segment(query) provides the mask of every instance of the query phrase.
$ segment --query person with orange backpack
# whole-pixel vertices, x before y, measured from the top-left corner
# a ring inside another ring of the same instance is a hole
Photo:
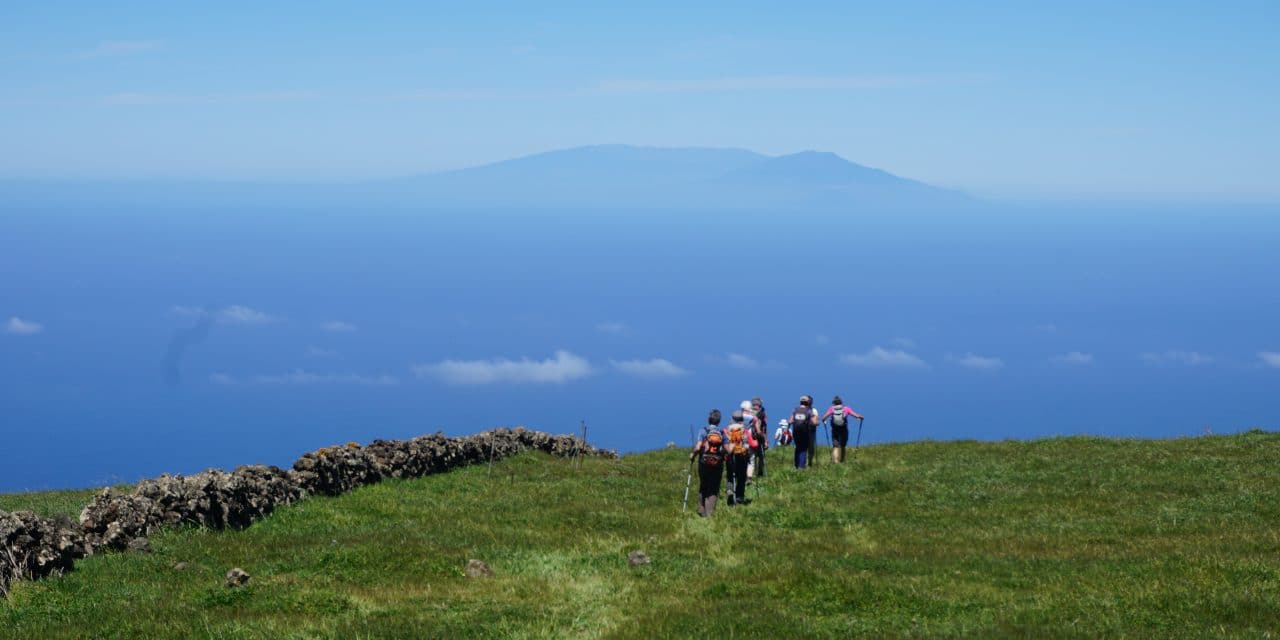
[[[745,423],[745,413],[741,410],[737,410],[731,416],[732,422],[725,432],[725,447],[728,455],[726,469],[728,476],[728,497],[730,506],[745,504],[745,494],[747,482],[747,468],[752,456],[752,449],[757,445],[752,431]]]
[[[708,423],[690,455],[690,462],[697,460],[700,486],[697,513],[703,517],[711,517],[715,510],[727,460],[726,445],[724,435],[720,428],[721,420],[721,411],[713,409],[708,416]]]

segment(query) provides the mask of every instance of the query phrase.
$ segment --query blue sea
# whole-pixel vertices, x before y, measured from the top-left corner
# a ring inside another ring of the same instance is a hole
[[[807,392],[823,407],[835,393],[867,417],[862,442],[1023,438],[1071,434],[1166,437],[1280,427],[1280,354],[1280,273],[1280,212],[1263,208],[1047,206],[972,213],[809,215],[793,212],[730,214],[618,211],[433,213],[200,207],[104,208],[87,205],[51,210],[32,207],[0,214],[0,325],[0,490],[83,487],[248,463],[287,465],[305,451],[335,443],[519,425],[575,433],[585,421],[591,443],[630,452],[689,442],[689,425],[759,394],[777,421]]]

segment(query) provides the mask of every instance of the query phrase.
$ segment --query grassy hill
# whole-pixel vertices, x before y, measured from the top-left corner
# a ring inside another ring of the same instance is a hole
[[[0,638],[195,637],[207,638],[664,637],[741,638],[892,636],[1141,637],[1275,637],[1280,625],[1280,434],[1253,432],[1233,436],[1157,441],[1071,438],[1016,442],[924,442],[863,448],[855,464],[825,465],[797,473],[782,462],[788,451],[774,450],[770,478],[751,490],[753,505],[721,509],[711,521],[679,513],[687,466],[683,451],[663,451],[580,463],[533,454],[418,480],[383,482],[337,498],[314,498],[282,510],[244,531],[173,530],[153,537],[151,554],[111,554],[87,558],[68,575],[15,586],[11,603],[0,602]],[[46,513],[75,513],[86,494],[71,492],[0,496],[0,509],[35,508]],[[221,582],[230,567],[242,567],[254,577],[247,587],[229,591]],[[495,577],[468,579],[462,570],[471,557],[491,564]],[[650,554],[653,563],[632,569],[625,554],[639,548]]]

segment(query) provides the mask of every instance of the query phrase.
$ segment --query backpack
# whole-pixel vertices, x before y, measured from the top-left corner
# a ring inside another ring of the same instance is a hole
[[[845,412],[845,408],[841,405],[833,407],[835,410],[832,416],[832,426],[837,427],[845,427],[847,422],[847,417]]]
[[[794,408],[791,420],[791,424],[793,427],[800,427],[807,426],[810,420],[811,416],[809,408],[802,405]]]
[[[740,423],[735,423],[730,426],[728,430],[728,448],[729,452],[735,455],[742,455],[748,453],[748,441],[744,425]]]
[[[724,436],[718,428],[712,428],[706,435],[704,441],[705,445],[700,458],[700,462],[708,466],[719,466],[723,460],[724,456]]]

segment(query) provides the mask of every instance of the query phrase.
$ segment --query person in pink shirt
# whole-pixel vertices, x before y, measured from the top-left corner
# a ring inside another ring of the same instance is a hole
[[[833,452],[833,461],[837,463],[843,463],[849,432],[850,419],[862,420],[864,416],[844,405],[840,396],[836,395],[832,401],[832,405],[823,416],[822,421],[830,423]]]

